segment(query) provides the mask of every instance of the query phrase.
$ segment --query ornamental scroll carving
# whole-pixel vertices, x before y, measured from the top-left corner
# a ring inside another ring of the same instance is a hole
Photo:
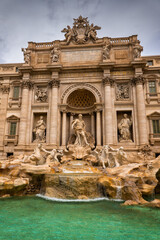
[[[117,84],[116,89],[116,99],[117,101],[128,100],[130,99],[130,93],[129,89],[130,91],[129,84],[127,83],[120,83],[122,84]]]
[[[82,16],[78,16],[80,17],[76,19],[72,19],[74,20],[73,27],[67,26],[67,28],[64,28],[61,32],[65,33],[66,43],[68,44],[72,41],[77,44],[82,44],[87,43],[90,39],[93,43],[94,42],[97,40],[97,30],[101,29],[102,28],[93,24],[93,22],[90,26],[87,16],[86,18],[83,18]]]

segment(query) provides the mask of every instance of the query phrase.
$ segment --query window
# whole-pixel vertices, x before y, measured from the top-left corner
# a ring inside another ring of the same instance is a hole
[[[13,89],[13,99],[18,99],[19,97],[19,86],[15,86]]]
[[[14,137],[16,134],[16,130],[17,122],[11,122],[10,125],[10,137]]]
[[[156,94],[156,82],[154,81],[149,81],[149,93],[152,94]]]
[[[153,60],[149,60],[148,62],[147,60],[147,65],[149,66],[153,66]]]
[[[152,120],[153,128],[153,133],[160,133],[160,120]]]

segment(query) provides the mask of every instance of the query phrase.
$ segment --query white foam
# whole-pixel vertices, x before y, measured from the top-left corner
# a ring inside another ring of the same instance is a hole
[[[120,199],[110,199],[106,197],[99,198],[89,199],[61,199],[53,197],[45,196],[41,194],[36,194],[36,196],[44,199],[47,200],[59,202],[92,202],[105,201],[103,200],[108,201],[112,201],[121,202],[124,200]]]
[[[80,171],[78,170],[74,171],[76,170],[70,171],[72,170],[63,169],[63,171],[62,169],[63,173],[94,173],[91,171],[85,171],[87,170]]]

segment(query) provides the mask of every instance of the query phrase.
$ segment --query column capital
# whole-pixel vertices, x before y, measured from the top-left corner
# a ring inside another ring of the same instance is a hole
[[[33,87],[34,83],[30,80],[29,79],[27,80],[23,80],[21,84],[22,88],[32,89],[31,88]]]
[[[53,88],[58,88],[60,86],[60,82],[59,79],[52,79],[48,82],[48,85],[50,88],[55,87]]]
[[[2,85],[1,88],[3,94],[9,94],[10,88],[10,86],[8,85]]]
[[[145,82],[145,79],[143,75],[138,75],[134,77],[131,79],[131,84],[134,85],[141,84],[142,86]]]
[[[105,85],[108,85],[113,86],[115,81],[111,78],[109,76],[105,76],[102,81],[103,81],[104,86]]]

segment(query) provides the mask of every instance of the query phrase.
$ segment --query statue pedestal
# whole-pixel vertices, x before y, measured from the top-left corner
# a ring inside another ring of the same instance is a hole
[[[90,154],[91,150],[91,147],[89,145],[84,147],[80,146],[73,145],[69,145],[68,147],[70,152],[71,150],[72,154],[72,157],[75,159],[82,159]]]

